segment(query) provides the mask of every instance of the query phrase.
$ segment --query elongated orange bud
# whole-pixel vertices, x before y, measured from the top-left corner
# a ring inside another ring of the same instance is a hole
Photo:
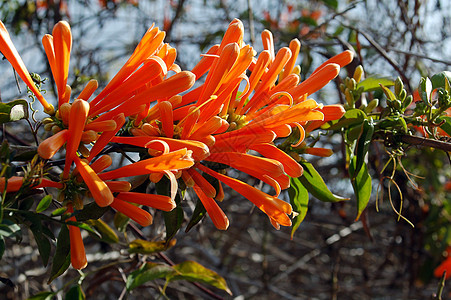
[[[139,193],[131,192],[124,192],[119,194],[115,197],[124,201],[131,202],[137,204],[143,205],[165,211],[170,211],[176,207],[176,203],[169,197],[164,195],[148,194]]]
[[[304,153],[313,155],[323,157],[328,157],[332,155],[333,154],[333,150],[332,149],[322,148],[306,148],[304,151]]]
[[[65,86],[65,91],[63,97],[61,101],[63,102],[61,103],[69,103],[71,95],[71,91],[72,91],[71,87],[68,85]]]
[[[182,170],[182,174],[181,175],[182,179],[187,187],[193,187],[195,184],[194,180],[191,175],[186,171],[188,170]]]
[[[342,105],[338,104],[333,104],[335,105],[327,105],[323,106],[320,110],[324,115],[324,119],[323,121],[325,122],[333,120],[337,120],[341,118],[344,114],[346,111]]]
[[[210,68],[214,61],[218,56],[214,55],[218,52],[219,46],[218,44],[214,45],[208,50],[206,54],[202,55],[201,54],[202,58],[191,71],[196,77],[198,79],[207,72],[209,68]]]
[[[284,167],[284,171],[290,176],[296,178],[303,175],[303,169],[301,165],[297,162],[290,156],[284,152],[274,145],[270,144],[255,144],[250,146],[250,149],[254,150],[258,152],[262,155],[268,158],[274,159],[280,162]]]
[[[240,47],[241,45],[243,40],[244,32],[244,26],[241,20],[235,18],[229,25],[225,33],[220,45],[217,53],[221,53],[221,52],[226,46],[227,45],[233,43],[237,43]]]
[[[56,70],[57,69],[56,65],[54,48],[53,43],[53,36],[48,34],[45,34],[42,39],[42,43],[52,72],[55,82],[59,81],[57,77]]]
[[[160,136],[160,132],[158,128],[149,124],[150,123],[144,123],[141,128],[144,133],[149,136]]]
[[[79,146],[88,114],[89,110],[89,104],[87,101],[80,99],[76,99],[73,103],[70,111],[69,120],[69,134],[67,143],[66,148],[66,156],[65,167],[63,173],[63,178],[67,178],[70,170],[70,167],[75,156],[76,156],[76,152]]]
[[[105,182],[108,187],[113,193],[120,192],[126,192],[130,191],[131,187],[131,184],[127,181],[107,181]]]
[[[341,67],[343,67],[347,65],[352,62],[354,56],[354,52],[350,50],[346,50],[346,51],[336,55],[328,60],[322,64],[317,68],[314,71],[310,76],[314,75],[327,65],[333,63],[333,64],[337,64]]]
[[[87,260],[84,246],[81,234],[80,228],[76,226],[72,225],[68,225],[70,241],[71,264],[73,268],[80,270],[87,266]],[[74,213],[73,212],[72,204],[67,204],[68,210],[66,211],[70,214]],[[73,216],[69,218],[66,220],[76,222],[75,216]]]
[[[171,138],[173,137],[174,128],[173,121],[172,104],[168,101],[163,101],[158,104],[160,113],[160,117],[162,125],[163,132],[166,137]]]
[[[36,96],[44,108],[44,112],[52,116],[55,112],[53,106],[46,101],[34,83],[29,73],[15,47],[11,40],[10,36],[4,24],[0,20],[0,51],[10,63],[20,77],[27,85],[30,89]]]
[[[111,207],[120,212],[124,214],[142,226],[147,226],[152,224],[153,219],[151,215],[147,212],[140,208],[134,205],[122,200],[116,198],[110,205]]]
[[[217,116],[213,116],[213,117],[203,124],[196,126],[195,129],[194,133],[190,136],[190,139],[197,140],[215,132],[216,131],[222,126],[222,118],[221,118]]]
[[[101,180],[92,168],[84,161],[79,158],[80,157],[75,156],[74,160],[81,175],[83,179],[91,193],[98,206],[104,207],[111,204],[114,198],[110,190],[103,180]]]
[[[279,81],[280,81],[287,77],[292,71],[296,63],[297,58],[300,50],[301,45],[300,41],[297,38],[290,41],[289,47],[291,51],[292,55],[290,59],[285,66],[284,70],[279,77]]]
[[[89,162],[90,161],[98,154],[99,154],[110,141],[115,134],[120,130],[125,123],[125,117],[123,114],[119,114],[113,118],[113,120],[116,124],[116,129],[111,131],[106,131],[101,134],[92,148],[89,157],[87,158]]]
[[[71,104],[67,103],[63,103],[59,108],[58,113],[62,121],[65,126],[68,126],[69,122],[70,111],[71,109]]]
[[[197,171],[193,169],[189,169],[185,171],[194,179],[195,185],[202,189],[206,196],[210,198],[214,198],[216,195],[216,191],[214,187]]]
[[[97,89],[98,85],[98,84],[97,80],[93,79],[91,79],[87,84],[80,94],[77,98],[78,99],[82,99],[87,101],[95,91]]]
[[[270,54],[271,60],[272,61],[274,60],[275,56],[274,44],[273,35],[271,32],[271,31],[265,29],[265,30],[262,31],[261,36],[264,50],[268,50]]]
[[[11,177],[10,177],[7,182],[7,192],[17,192],[21,187],[23,183],[23,177],[15,176]],[[0,179],[0,192],[3,192],[5,187],[5,178],[3,177],[1,178]]]
[[[69,132],[66,128],[43,141],[38,147],[38,153],[41,158],[46,159],[51,159],[58,150],[66,143],[69,133]]]
[[[56,77],[54,78],[59,80],[56,83],[58,92],[59,106],[64,103],[68,103],[69,98],[66,95],[66,85],[68,77],[71,47],[72,47],[72,38],[70,26],[66,21],[59,21],[54,27],[52,32],[53,38],[53,43],[55,55]]]
[[[103,121],[94,121],[85,125],[85,130],[92,130],[96,132],[110,131],[115,130],[117,125],[115,124],[117,123],[112,120],[107,120]]]
[[[196,193],[201,201],[212,221],[217,229],[222,230],[226,230],[229,225],[229,221],[227,217],[222,210],[218,205],[213,198],[209,197],[204,193],[203,189],[196,185],[193,188]]]
[[[84,130],[81,137],[81,142],[84,144],[89,144],[94,141],[98,138],[98,135],[95,131],[91,130]]]
[[[108,155],[103,155],[95,161],[90,164],[91,168],[95,171],[93,172],[99,173],[101,172],[110,166],[111,166],[112,162],[112,160],[110,156]]]

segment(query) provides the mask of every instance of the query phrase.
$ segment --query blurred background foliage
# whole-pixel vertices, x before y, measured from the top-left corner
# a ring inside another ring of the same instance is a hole
[[[228,231],[219,233],[209,221],[187,233],[179,233],[177,245],[164,253],[177,263],[190,259],[195,260],[216,271],[225,278],[236,299],[266,298],[303,299],[427,299],[437,291],[439,281],[433,277],[433,270],[448,254],[447,250],[451,242],[451,171],[449,153],[429,147],[399,145],[374,139],[368,153],[368,171],[372,178],[373,193],[360,221],[354,222],[357,202],[323,203],[312,198],[307,216],[291,240],[289,227],[278,232],[272,229],[264,216],[254,213],[251,205],[231,201],[223,203],[232,223]],[[5,0],[0,2],[0,17],[12,34],[12,38],[30,71],[52,79],[40,40],[60,20],[70,21],[74,38],[69,82],[76,95],[88,80],[96,78],[102,88],[126,59],[151,23],[166,31],[166,41],[178,50],[177,63],[185,70],[193,67],[208,48],[221,39],[227,26],[233,18],[240,17],[246,28],[245,40],[253,45],[259,52],[262,48],[259,33],[265,28],[273,31],[276,49],[288,45],[291,39],[298,38],[302,44],[299,60],[302,78],[306,77],[327,58],[348,49],[356,51],[356,59],[336,81],[313,96],[317,101],[328,104],[347,103],[346,97],[339,89],[346,76],[352,77],[358,64],[364,67],[366,77],[377,76],[391,82],[400,77],[408,95],[414,94],[421,78],[450,69],[451,61],[451,3],[446,0],[379,0],[346,1],[342,0],[305,1],[153,0]],[[55,290],[61,288],[64,279],[73,277],[73,270],[50,285],[46,284],[46,270],[38,266],[35,241],[24,235],[20,244],[11,246],[0,262],[0,294],[9,299],[24,299],[43,290]],[[107,263],[120,258],[122,254],[114,245],[90,243],[87,238],[88,259],[97,268],[89,274],[93,279],[82,284],[88,299],[115,299],[123,296],[124,266],[103,268]],[[323,146],[332,147],[336,155],[319,159],[307,156],[333,192],[350,198],[353,194],[346,165],[345,138],[338,133],[325,138]],[[220,290],[206,294],[187,283],[176,283],[165,291],[169,298],[192,299],[207,297],[229,297]],[[0,66],[0,88],[2,101],[8,102],[18,93],[12,68],[3,62]],[[387,107],[387,96],[379,88],[367,92],[356,100],[355,106],[367,105],[374,97],[380,99],[380,107]],[[158,298],[159,282],[140,286],[129,298]],[[142,233],[151,240],[161,234],[161,228],[151,226]],[[402,207],[402,214],[414,227],[393,213],[391,204],[397,209]],[[48,95],[55,94],[53,82],[44,85]],[[10,127],[11,134],[20,137],[21,129]],[[443,294],[445,299],[451,288],[447,285]]]

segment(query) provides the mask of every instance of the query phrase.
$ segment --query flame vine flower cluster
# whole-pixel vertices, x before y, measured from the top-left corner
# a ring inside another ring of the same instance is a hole
[[[41,121],[52,135],[39,144],[38,153],[42,160],[47,161],[64,148],[64,167],[59,179],[41,178],[34,189],[45,187],[58,189],[58,200],[67,210],[63,218],[69,224],[72,266],[77,269],[83,269],[87,264],[80,228],[76,226],[77,214],[91,198],[100,207],[109,207],[126,215],[143,227],[152,224],[152,216],[141,205],[169,212],[176,207],[175,198],[180,184],[185,188],[192,188],[216,227],[224,231],[229,225],[229,220],[218,204],[224,199],[224,184],[249,200],[267,215],[274,227],[290,226],[293,211],[290,204],[278,198],[280,191],[289,187],[291,178],[303,175],[302,165],[277,146],[276,139],[289,137],[295,130],[300,139],[290,148],[305,147],[304,138],[307,133],[327,121],[339,119],[345,113],[341,105],[323,105],[308,97],[337,76],[341,68],[353,59],[352,52],[346,51],[330,59],[313,72],[309,78],[301,81],[299,67],[296,63],[300,47],[300,41],[294,38],[288,46],[275,52],[272,34],[266,30],[262,33],[263,51],[257,55],[253,47],[243,41],[244,30],[242,21],[235,19],[230,24],[220,44],[212,46],[191,71],[182,71],[176,63],[176,49],[164,42],[165,33],[156,27],[149,28],[128,60],[110,82],[99,92],[96,79],[89,81],[79,95],[74,95],[67,84],[72,44],[70,25],[65,20],[56,24],[51,35],[45,35],[42,41],[57,89],[58,103],[55,107],[46,100],[33,82],[4,25],[0,21],[0,50],[42,105],[49,116]],[[112,158],[104,153],[110,143],[129,145],[147,150],[148,154],[138,162],[112,169]],[[164,176],[170,180],[170,195],[158,195],[131,191],[131,185],[125,178],[147,174],[151,182],[158,183]],[[265,182],[274,189],[274,194],[269,194],[226,174],[230,167]],[[2,190],[16,193],[21,187],[25,178],[16,176],[0,182]]]

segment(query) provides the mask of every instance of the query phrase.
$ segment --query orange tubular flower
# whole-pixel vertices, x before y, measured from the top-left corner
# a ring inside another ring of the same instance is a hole
[[[201,201],[207,212],[214,224],[217,229],[222,230],[226,230],[229,225],[229,221],[227,217],[218,205],[213,198],[209,197],[204,193],[203,189],[196,185],[193,188],[197,195]]]
[[[9,34],[4,24],[0,20],[0,51],[6,58],[11,64],[21,78],[35,95],[43,106],[46,113],[52,115],[54,114],[54,110],[53,106],[46,101],[39,90],[38,90],[33,81],[19,54],[18,53],[12,42]]]
[[[17,192],[22,187],[24,178],[22,177],[17,176],[13,176],[8,179],[6,185],[6,191],[9,192]],[[32,189],[36,189],[46,187],[52,187],[61,189],[63,186],[63,184],[59,182],[55,182],[45,178],[42,178],[38,180],[40,183],[31,187]],[[1,178],[0,179],[0,192],[3,192],[5,188],[5,178],[3,177]]]
[[[74,268],[80,270],[87,266],[87,260],[84,246],[81,234],[80,228],[74,225],[68,225],[69,231],[70,241],[70,245],[71,263]],[[73,212],[73,208],[71,203],[67,205],[68,209],[67,212],[72,215]],[[77,221],[75,216],[70,217],[66,220],[75,222]]]
[[[54,57],[49,58],[49,62],[51,60],[55,62],[54,68],[52,68],[52,72],[57,86],[58,94],[58,102],[59,106],[64,103],[68,102],[70,94],[66,96],[66,85],[68,77],[70,55],[72,44],[72,37],[70,28],[69,24],[65,21],[60,21],[54,26],[52,34],[53,36],[53,41]],[[52,53],[47,53],[48,55]]]
[[[153,219],[151,215],[147,212],[140,208],[132,204],[122,200],[115,198],[113,202],[110,205],[111,207],[120,212],[124,214],[142,226],[147,226],[152,224]]]

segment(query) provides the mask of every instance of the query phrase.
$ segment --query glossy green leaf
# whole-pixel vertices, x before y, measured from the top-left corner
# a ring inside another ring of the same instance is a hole
[[[65,206],[60,208],[53,210],[55,211],[52,211],[51,215],[54,216],[58,216],[63,215],[67,210],[67,206],[66,208]]]
[[[37,215],[31,214],[32,213],[28,214],[27,215],[27,220],[31,222],[32,223],[29,228],[32,232],[34,237],[37,244],[39,253],[44,266],[46,266],[48,262],[50,256],[51,246],[50,242],[47,236],[44,235],[42,231],[42,222],[41,218]]]
[[[99,219],[109,208],[108,206],[104,207],[102,207],[98,206],[95,202],[93,202],[84,206],[84,207],[81,211],[77,211],[76,214],[77,221],[81,222],[86,220],[93,219]]]
[[[188,281],[205,283],[225,291],[231,295],[231,292],[227,285],[225,279],[215,272],[209,269],[194,261],[186,261],[172,267],[174,270],[178,271],[178,275],[172,275],[168,276],[168,281],[183,280],[188,280]]]
[[[308,190],[308,192],[321,201],[326,202],[337,202],[347,200],[350,198],[346,198],[335,195],[329,190],[324,181],[320,175],[316,170],[311,163],[305,162],[301,162],[302,167],[304,168],[304,172],[302,176],[298,177],[303,186]]]
[[[365,161],[365,157],[368,151],[374,132],[374,125],[372,119],[363,121],[361,133],[357,143],[355,157],[356,155],[356,165],[355,169],[354,174],[357,174],[360,170]]]
[[[381,84],[380,85],[383,91],[387,98],[387,99],[392,100],[390,101],[396,100],[396,96],[394,94],[390,89],[385,86]]]
[[[197,224],[204,218],[206,214],[206,210],[201,201],[199,200],[198,200],[190,220],[185,230],[185,232],[187,232]]]
[[[26,118],[28,118],[28,105],[27,101],[22,99],[18,99],[7,103],[0,103],[0,124],[15,121]]]
[[[86,221],[88,224],[95,228],[96,231],[100,233],[101,237],[101,240],[108,243],[118,243],[119,239],[115,231],[102,220],[98,219],[99,220],[90,220]]]
[[[28,300],[52,300],[55,295],[55,293],[51,292],[39,292],[39,293],[32,296],[27,299]]]
[[[334,130],[340,130],[338,129],[354,126],[359,124],[363,122],[363,120],[367,119],[367,116],[362,110],[358,109],[349,109],[338,121],[334,121],[330,122],[330,125],[326,124],[322,127],[325,129]]]
[[[360,218],[361,213],[363,212],[367,205],[371,196],[372,186],[371,178],[368,172],[368,168],[365,162],[358,173],[355,172],[356,168],[357,161],[357,157],[354,157],[351,162],[349,168],[349,173],[356,198],[357,202],[357,214],[356,221]]]
[[[68,291],[65,296],[65,300],[82,300],[86,299],[86,297],[80,285],[73,285]]]
[[[451,117],[445,116],[438,118],[438,121],[441,122],[445,122],[439,127],[444,131],[449,135],[451,136]]]
[[[309,198],[308,191],[302,184],[299,178],[290,178],[290,186],[288,190],[290,198],[290,202],[292,206],[294,212],[298,214],[292,219],[291,239],[293,238],[294,234],[304,219],[306,215],[308,210],[308,206]]]
[[[168,242],[164,241],[148,241],[140,239],[137,239],[131,242],[130,241],[128,252],[132,253],[151,254],[164,251],[168,249],[176,244],[176,240],[174,239],[173,239]]]
[[[387,87],[388,86],[393,86],[395,82],[391,79],[386,77],[376,76],[372,76],[360,81],[357,85],[357,89],[363,87],[363,91],[365,92],[380,89],[380,84]]]
[[[170,275],[177,273],[173,268],[165,264],[148,262],[148,263],[144,264],[141,268],[131,273],[127,278],[126,286],[127,290],[131,290],[149,281],[161,278],[165,278]]]
[[[46,195],[46,196],[42,198],[42,199],[38,204],[36,208],[36,212],[39,213],[45,211],[50,205],[52,201],[52,196],[50,195]]]
[[[446,81],[451,82],[451,72],[447,71],[443,71],[441,72],[436,74],[431,77],[431,81],[432,87],[433,90],[440,87],[445,88],[447,84]]]
[[[51,271],[50,276],[48,283],[52,282],[56,278],[62,274],[66,271],[70,264],[70,242],[69,231],[67,225],[62,225],[57,239],[57,243],[55,253],[53,258]]]

